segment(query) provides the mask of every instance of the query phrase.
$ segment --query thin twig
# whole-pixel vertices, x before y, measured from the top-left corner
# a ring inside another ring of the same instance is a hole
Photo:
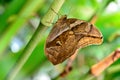
[[[107,68],[113,63],[120,58],[120,48],[118,49],[113,52],[107,57],[98,63],[92,66],[92,67],[90,71],[92,75],[93,74],[95,76],[101,75],[99,74],[102,72]]]
[[[97,14],[95,13],[92,17],[90,21],[92,24],[96,24],[95,23],[97,20]]]
[[[72,64],[76,57],[78,52],[78,49],[77,49],[74,55],[73,55],[69,58],[64,70],[63,71],[60,75],[61,77],[65,77],[72,69]]]

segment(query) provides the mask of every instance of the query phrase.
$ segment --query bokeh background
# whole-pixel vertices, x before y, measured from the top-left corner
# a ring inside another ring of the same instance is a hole
[[[120,0],[66,0],[56,17],[52,26],[48,27],[48,29],[44,32],[44,36],[41,38],[39,43],[32,53],[28,60],[17,75],[15,79],[16,80],[89,80],[86,73],[89,71],[90,67],[96,63],[97,63],[110,54],[111,52],[120,47]],[[16,63],[19,58],[23,58],[19,56],[21,56],[22,52],[30,39],[37,28],[41,20],[41,19],[46,13],[49,10],[50,6],[54,0],[0,0],[0,80],[5,80],[5,79],[10,72],[12,68]],[[61,78],[58,76],[63,70],[65,66],[66,62],[66,61],[63,63],[56,66],[53,65],[49,62],[44,53],[44,47],[45,41],[52,27],[56,21],[60,16],[65,15],[65,14],[70,18],[75,18],[90,21],[91,18],[95,17],[96,21],[95,24],[97,28],[101,31],[104,37],[104,40],[102,45],[95,45],[89,46],[80,50],[73,64],[73,69],[65,78]],[[93,78],[93,80],[120,80],[120,60],[118,60],[115,62],[103,72],[100,76]]]

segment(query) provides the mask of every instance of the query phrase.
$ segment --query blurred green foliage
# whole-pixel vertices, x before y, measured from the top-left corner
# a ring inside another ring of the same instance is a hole
[[[93,65],[104,58],[111,53],[111,52],[120,47],[120,0],[66,0],[66,1],[60,10],[54,22],[58,19],[58,17],[65,14],[69,17],[80,19],[84,20],[89,21],[91,17],[95,14],[96,14],[96,18],[97,20],[95,24],[100,30],[102,33],[104,37],[104,41],[102,45],[96,46],[95,45],[86,47],[86,48],[80,50],[78,55],[73,64],[73,70],[69,73],[67,77],[63,78],[59,78],[56,80],[85,80],[87,77],[86,73],[90,68]],[[13,67],[16,63],[18,59],[23,57],[20,57],[24,48],[28,42],[35,31],[38,23],[49,8],[53,0],[0,0],[0,45],[0,80],[5,80],[5,79]],[[25,80],[27,79],[34,80],[38,74],[40,77],[42,73],[43,73],[49,76],[46,76],[52,79],[51,80],[55,78],[63,69],[66,62],[64,62],[64,63],[54,67],[46,58],[45,54],[44,53],[44,46],[46,38],[51,28],[49,28],[45,33],[45,34],[38,45],[34,50],[32,54],[20,72],[17,76],[15,80]],[[120,80],[120,63],[119,65],[120,60],[118,60],[106,70],[98,77],[93,79],[96,80]],[[12,49],[12,45],[13,46],[12,42],[15,43],[14,39],[16,39],[22,41],[17,43],[17,46],[13,47],[15,50],[16,48],[15,47],[20,46],[20,47],[18,51],[14,52]],[[19,45],[22,43],[22,46]],[[40,78],[37,80],[41,80]]]

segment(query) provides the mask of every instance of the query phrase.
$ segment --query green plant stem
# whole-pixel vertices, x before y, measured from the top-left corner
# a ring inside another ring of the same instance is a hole
[[[53,21],[56,15],[60,9],[62,5],[65,1],[66,0],[54,0],[54,1],[50,8],[44,17],[43,19],[42,17],[41,23],[47,26],[51,26],[51,24]]]
[[[28,0],[28,1],[24,7],[22,9],[19,14],[17,19],[9,26],[8,27],[4,33],[4,35],[3,33],[1,37],[0,38],[0,57],[3,55],[6,48],[9,43],[13,37],[16,33],[21,27],[31,16],[33,12],[36,12],[40,7],[42,3],[43,5],[43,1],[45,0]]]
[[[17,62],[15,66],[14,66],[7,79],[10,80],[14,80],[15,77],[22,67],[29,57],[34,49],[38,43],[38,42],[43,35],[45,30],[46,30],[47,27],[45,27],[42,25],[40,25],[35,33],[32,38],[29,42],[25,49],[24,48],[23,54]]]
[[[46,21],[48,21],[52,22],[56,14],[50,9],[49,10],[45,16],[44,16],[42,20],[42,24],[40,24],[33,36],[25,48],[22,54],[23,54],[17,62],[16,64],[12,69],[7,78],[7,80],[14,80],[14,79],[23,66],[26,62],[29,57],[32,53],[32,52],[37,45],[40,41],[40,37],[41,39],[44,34],[44,31],[48,28],[46,27],[50,24],[46,24]],[[58,12],[65,0],[54,0],[54,1],[51,7],[53,9],[57,12]]]

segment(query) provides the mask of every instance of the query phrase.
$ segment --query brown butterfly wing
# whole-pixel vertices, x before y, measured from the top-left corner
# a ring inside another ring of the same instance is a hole
[[[68,58],[75,53],[76,49],[85,47],[85,46],[93,44],[100,44],[102,41],[101,33],[98,30],[98,29],[91,24],[81,20],[75,19],[68,19],[64,16],[65,17],[60,18],[55,25],[51,31],[46,41],[45,50],[45,52],[49,60],[54,64],[58,64],[62,62]]]

